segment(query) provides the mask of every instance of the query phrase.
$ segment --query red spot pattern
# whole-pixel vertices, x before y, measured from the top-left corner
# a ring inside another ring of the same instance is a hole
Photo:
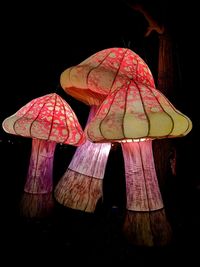
[[[69,105],[65,100],[55,93],[51,93],[38,98],[34,99],[28,103],[13,115],[4,120],[3,125],[4,130],[9,133],[26,137],[38,138],[39,139],[53,141],[60,143],[68,144],[77,146],[83,144],[85,141],[85,137],[82,129],[75,114]]]

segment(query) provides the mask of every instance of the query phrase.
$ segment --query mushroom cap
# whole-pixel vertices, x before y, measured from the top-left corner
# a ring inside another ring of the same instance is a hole
[[[86,127],[85,132],[89,140],[93,142],[110,142],[134,139],[149,138],[169,138],[183,136],[190,132],[192,128],[192,123],[190,119],[175,108],[165,96],[156,89],[153,77],[149,68],[142,58],[130,49],[124,48],[109,48],[96,53],[85,60],[78,65],[67,69],[61,75],[60,83],[64,90],[75,98],[88,104],[101,105],[95,116]]]
[[[125,48],[109,48],[98,52],[88,58],[76,66],[71,67],[62,72],[60,77],[60,81],[61,85],[65,92],[77,99],[89,105],[100,105],[109,93],[113,92],[128,80],[132,79],[140,83],[154,87],[154,82],[153,77],[150,70],[147,65],[136,53],[129,49]]]
[[[34,99],[28,103],[20,109],[14,114],[5,119],[2,124],[3,129],[8,133],[21,136],[41,139],[44,140],[54,141],[58,143],[62,143],[67,144],[78,146],[82,144],[86,141],[84,133],[73,110],[65,100],[55,93],[51,93]]]
[[[111,142],[128,141],[137,139],[139,141],[144,138],[146,139],[165,138],[180,137],[189,133],[192,128],[192,123],[190,119],[175,108],[165,96],[155,88],[149,85],[145,85],[133,80],[129,80],[117,90],[108,95],[101,105],[95,116],[87,126],[85,132],[88,139],[93,142]]]

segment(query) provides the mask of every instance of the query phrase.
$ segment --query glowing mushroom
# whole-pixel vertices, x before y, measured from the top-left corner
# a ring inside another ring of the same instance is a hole
[[[151,246],[155,244],[159,245],[167,243],[169,240],[170,227],[166,219],[163,203],[158,184],[154,163],[152,148],[152,140],[156,138],[167,138],[182,137],[189,133],[192,128],[192,123],[189,118],[176,109],[166,98],[164,95],[155,88],[153,77],[146,63],[135,53],[129,49],[117,48],[112,48],[107,50],[107,55],[102,63],[97,66],[89,73],[88,84],[93,72],[98,72],[98,69],[103,68],[106,78],[109,82],[102,81],[104,78],[103,74],[97,81],[102,90],[107,91],[101,84],[110,84],[108,95],[100,106],[95,116],[86,127],[85,132],[89,140],[96,143],[113,142],[121,142],[124,157],[126,184],[127,200],[127,214],[125,219],[124,228],[125,232],[130,240],[135,244]],[[116,66],[117,70],[112,67]],[[105,49],[103,53],[105,56]]]
[[[71,161],[66,171],[56,186],[54,195],[57,201],[67,207],[84,211],[89,212],[94,212],[97,202],[102,196],[102,182],[104,177],[107,160],[110,151],[111,145],[110,143],[95,144],[87,140],[84,144],[77,148]],[[96,112],[98,108],[97,106],[92,106],[90,110],[88,121],[89,122]]]
[[[73,158],[71,163],[66,172],[59,182],[55,189],[55,197],[57,201],[66,206],[71,208],[83,210],[89,212],[93,212],[96,206],[96,203],[102,195],[102,182],[109,153],[111,147],[111,143],[101,144],[94,144],[87,140],[84,145],[78,148]],[[93,55],[76,66],[71,67],[67,69],[61,74],[60,81],[61,85],[65,92],[80,101],[92,107],[91,108],[89,122],[97,111],[99,106],[109,93],[118,71],[118,68],[123,57],[123,48],[120,52],[118,57],[116,59],[112,51],[108,49],[95,54]],[[85,168],[86,161],[88,167],[86,173]],[[100,170],[101,167],[101,172],[96,173],[96,170]]]
[[[97,200],[102,196],[102,179],[104,175],[107,160],[111,145],[110,143],[104,144],[94,144],[87,140],[84,145],[78,148],[67,171],[60,180],[55,189],[55,197],[59,203],[72,208],[93,212],[95,208]],[[60,82],[62,87],[66,93],[71,95],[76,99],[90,106],[91,106],[90,117],[88,121],[92,119],[98,109],[99,106],[110,92],[118,72],[120,65],[123,60],[125,49],[118,49],[118,54],[116,57],[115,50],[113,54],[113,49],[106,49],[91,56],[76,66],[70,67],[61,73]],[[87,174],[85,171],[85,162],[90,165],[87,169]],[[97,175],[95,170],[100,169],[101,166],[101,172]],[[127,73],[122,78],[128,79]],[[89,189],[87,185],[93,185],[89,187]],[[98,155],[104,155],[103,157]]]
[[[152,139],[157,138],[167,138],[184,136],[191,130],[192,126],[190,119],[175,108],[167,99],[164,95],[155,88],[153,77],[146,63],[135,53],[129,49],[121,48],[115,48],[111,49],[107,49],[107,56],[99,68],[103,68],[103,74],[97,81],[101,89],[108,94],[102,103],[94,119],[90,122],[86,132],[89,139],[93,142],[121,141],[122,140],[148,138]],[[107,90],[101,85],[103,79],[108,79],[110,86]],[[88,75],[88,82],[90,85],[90,77],[93,72],[98,72],[98,67],[90,72]],[[113,65],[117,67],[113,70]],[[111,58],[113,62],[111,66]],[[105,49],[102,53],[105,54]]]
[[[77,146],[82,145],[85,141],[85,136],[74,112],[64,99],[55,93],[51,93],[34,99],[24,106],[13,115],[5,119],[2,124],[3,128],[7,133],[32,138],[32,149],[29,167],[24,190],[26,193],[37,194],[48,194],[52,192],[53,184],[52,176],[54,152],[57,143],[67,144]]]

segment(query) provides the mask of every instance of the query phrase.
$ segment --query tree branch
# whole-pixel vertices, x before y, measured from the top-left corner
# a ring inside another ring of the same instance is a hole
[[[163,34],[165,30],[164,25],[159,25],[152,17],[149,13],[142,5],[138,4],[129,4],[131,8],[135,10],[136,11],[140,12],[145,18],[147,21],[149,25],[147,29],[147,32],[145,34],[146,37],[149,36],[152,31],[156,31],[159,34]]]

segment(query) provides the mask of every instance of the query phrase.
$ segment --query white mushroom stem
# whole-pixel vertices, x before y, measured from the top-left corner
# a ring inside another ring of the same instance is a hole
[[[140,142],[122,143],[122,149],[124,158],[125,170],[126,183],[127,201],[127,209],[134,211],[148,211],[157,210],[163,208],[163,203],[159,187],[154,164],[152,148],[152,143],[151,139],[146,141]]]
[[[97,202],[102,195],[102,187],[105,170],[107,161],[111,146],[111,143],[93,143],[87,140],[82,146],[78,147],[67,170],[63,176],[58,183],[55,189],[55,197],[57,201],[67,207],[84,211],[89,212],[94,212]],[[88,120],[89,121],[95,114],[97,110],[98,106],[92,106]]]
[[[137,245],[153,246],[154,245],[162,245],[169,242],[170,236],[170,226],[166,219],[163,202],[158,183],[154,162],[152,148],[152,140],[147,140],[142,142],[122,143],[122,148],[124,159],[126,184],[127,206],[127,211],[124,226],[124,231],[128,238]]]
[[[44,194],[52,192],[53,184],[53,166],[54,154],[55,148],[57,143],[53,141],[49,141],[38,139],[33,139],[32,142],[32,148],[29,166],[28,172],[25,185],[24,187],[24,191],[28,193],[39,194]]]

